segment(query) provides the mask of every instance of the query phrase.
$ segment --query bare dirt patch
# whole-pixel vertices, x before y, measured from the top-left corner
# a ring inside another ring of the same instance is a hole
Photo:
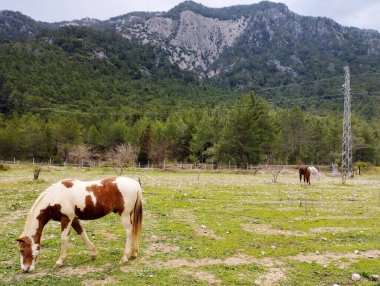
[[[81,284],[84,286],[99,286],[110,285],[114,285],[116,282],[116,280],[110,277],[108,277],[102,280],[87,280],[82,282]]]
[[[166,237],[159,237],[154,235],[150,237],[147,240],[149,243],[150,244],[148,249],[145,250],[145,254],[147,254],[149,256],[157,252],[168,253],[175,252],[180,250],[180,247],[175,245],[172,245],[165,243]]]
[[[277,284],[286,277],[284,271],[278,268],[269,268],[266,274],[263,275],[259,278],[255,280],[255,284],[263,286],[279,285]]]
[[[319,228],[313,228],[309,229],[310,232],[317,233],[331,233],[344,232],[359,231],[363,231],[370,230],[370,228],[365,228],[347,227],[321,227]]]
[[[193,261],[190,261],[182,259],[177,259],[165,261],[159,261],[152,265],[157,268],[175,268],[186,267],[195,268],[204,266],[215,265],[227,265],[231,266],[238,265],[242,265],[254,263],[262,264],[269,267],[273,266],[275,264],[275,260],[271,258],[255,258],[250,256],[244,255],[237,255],[239,256],[230,257],[223,259],[201,259]]]
[[[270,224],[256,224],[258,225],[250,224],[242,224],[241,226],[244,231],[252,233],[270,235],[274,235],[295,236],[306,236],[311,234],[307,234],[309,233],[298,231],[285,230],[277,229],[273,228]]]
[[[17,281],[28,279],[29,280],[36,280],[45,276],[49,274],[48,273],[47,271],[34,271],[36,272],[26,273],[21,273],[17,275],[15,277]]]
[[[196,223],[196,217],[194,214],[187,210],[174,210],[173,212],[173,216],[180,221],[191,226],[198,237],[199,236],[203,236],[207,237],[211,239],[223,240],[224,238],[220,236],[213,230],[208,227],[208,226]]]
[[[360,259],[367,258],[371,258],[376,259],[380,257],[380,250],[368,250],[368,251],[356,253],[352,252],[353,253],[332,253],[316,254],[318,253],[300,254],[293,256],[287,257],[287,259],[295,260],[302,262],[310,263],[314,262],[326,266],[331,263],[343,259],[349,260],[352,263]],[[341,268],[345,268],[347,266],[347,262],[343,264],[341,264]]]
[[[56,275],[64,277],[69,276],[81,276],[85,275],[89,273],[98,272],[102,272],[103,270],[103,268],[94,267],[90,266],[80,267],[73,267],[69,266],[71,267],[64,267],[62,268],[57,272],[54,274]]]
[[[185,271],[182,273],[189,275],[198,280],[209,283],[207,284],[210,285],[221,285],[222,283],[223,282],[219,279],[218,279],[212,274],[205,271],[189,272],[191,271]]]
[[[241,224],[242,229],[247,232],[258,234],[271,235],[296,236],[309,236],[318,233],[337,233],[344,232],[361,231],[372,230],[369,228],[345,227],[330,227],[310,228],[308,232],[277,229],[272,226],[273,225],[267,224],[251,224],[245,223],[247,224]]]
[[[314,262],[326,266],[331,263],[335,263],[342,259],[348,260],[352,263],[360,259],[367,258],[378,259],[380,256],[380,250],[370,250],[365,252],[355,253],[332,253],[318,254],[316,253],[300,254],[294,256],[290,256],[278,258],[272,258],[268,257],[262,258],[256,258],[245,255],[240,255],[223,259],[203,259],[194,261],[190,261],[182,259],[177,259],[165,261],[158,261],[155,263],[149,263],[151,267],[158,268],[178,268],[185,267],[194,268],[213,265],[230,265],[228,266],[250,264],[254,263],[259,264],[267,268],[267,273],[256,280],[256,283],[260,285],[276,285],[282,280],[286,278],[286,273],[282,268],[287,260],[293,260],[308,263]],[[340,263],[339,267],[343,269],[351,264],[350,263]],[[208,279],[213,279],[210,275]],[[217,284],[209,284],[212,285],[219,285]],[[215,283],[218,283],[216,279]]]
[[[53,273],[49,273],[48,271],[38,271],[38,270],[27,274],[21,273],[16,276],[16,280],[18,281],[26,279],[31,280],[35,280],[43,277],[47,275],[52,275],[61,277],[74,276],[83,276],[89,273],[100,272],[104,270],[101,268],[88,266],[82,267],[68,267],[64,266],[64,267]]]

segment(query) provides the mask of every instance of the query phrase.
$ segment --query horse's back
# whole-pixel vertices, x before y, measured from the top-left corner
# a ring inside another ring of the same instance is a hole
[[[52,185],[46,189],[46,200],[53,205],[59,205],[62,213],[66,214],[70,217],[77,217],[81,219],[94,219],[99,218],[111,212],[116,212],[120,214],[126,211],[130,212],[133,208],[138,196],[138,192],[141,191],[140,185],[137,181],[127,177],[113,177],[100,180],[92,181],[85,181],[68,179],[62,180]]]

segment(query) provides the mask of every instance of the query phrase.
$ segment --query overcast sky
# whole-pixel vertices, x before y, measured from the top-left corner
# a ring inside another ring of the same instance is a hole
[[[134,11],[167,11],[184,0],[0,0],[0,10],[10,10],[19,11],[26,15],[31,17],[36,20],[50,22],[79,19],[87,17],[104,20]],[[286,3],[290,10],[301,15],[314,16],[323,16],[331,18],[340,24],[346,26],[352,26],[361,28],[374,29],[380,31],[380,0],[276,0],[272,1]],[[195,0],[207,7],[224,7],[242,4],[251,4],[259,2],[259,0]]]

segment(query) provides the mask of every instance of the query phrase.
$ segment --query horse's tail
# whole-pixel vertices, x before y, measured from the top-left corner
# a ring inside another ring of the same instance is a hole
[[[132,230],[132,234],[134,239],[138,239],[139,236],[141,232],[143,216],[142,197],[142,192],[140,187],[139,190],[137,193],[137,197],[133,211],[132,220],[132,225],[133,229]]]

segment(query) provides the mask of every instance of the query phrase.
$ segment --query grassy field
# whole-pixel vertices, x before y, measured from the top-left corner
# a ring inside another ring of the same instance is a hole
[[[39,180],[33,181],[32,166],[11,166],[10,170],[0,172],[0,284],[10,285],[270,285],[380,285],[370,275],[380,275],[380,174],[357,176],[343,184],[340,177],[333,177],[323,174],[320,181],[312,180],[312,186],[300,185],[296,170],[285,170],[279,175],[277,183],[273,183],[271,174],[261,171],[255,175],[247,172],[222,172],[139,170],[126,170],[125,174],[133,178],[140,177],[144,191],[144,220],[139,257],[123,266],[119,266],[125,243],[125,235],[118,216],[113,214],[96,221],[84,222],[84,227],[98,250],[98,259],[92,260],[88,257],[85,245],[74,232],[71,233],[68,259],[64,267],[57,270],[52,267],[59,255],[60,243],[60,225],[56,222],[51,222],[45,227],[42,237],[40,255],[35,272],[23,274],[20,269],[18,252],[15,239],[22,233],[27,213],[40,192],[53,182],[63,178],[96,179],[114,175],[111,169],[88,169],[44,167]],[[361,275],[360,281],[355,282],[350,278],[354,272]]]

